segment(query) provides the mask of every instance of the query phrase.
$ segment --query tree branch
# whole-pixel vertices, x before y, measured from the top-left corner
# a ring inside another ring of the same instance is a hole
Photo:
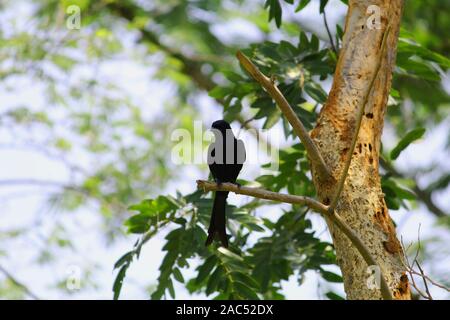
[[[323,12],[323,16],[324,24],[329,38],[330,44],[331,42],[332,49],[337,56],[338,54],[338,52],[333,40],[333,38],[330,31],[328,24],[325,9]]]
[[[365,106],[367,103],[374,84],[380,69],[385,50],[386,48],[387,38],[390,31],[390,23],[386,29],[383,36],[381,44],[380,56],[378,58],[377,63],[368,87],[366,92],[362,101],[359,105],[357,111],[356,117],[355,130],[352,138],[351,145],[348,151],[343,170],[340,177],[337,185],[335,194],[330,204],[329,208],[330,212],[333,212],[338,202],[343,189],[350,165],[358,137],[363,115],[364,115]]]
[[[23,291],[31,298],[35,300],[39,300],[39,297],[35,294],[26,286],[15,278],[11,273],[2,266],[0,264],[0,272],[2,272],[12,283],[18,287]]]
[[[265,190],[260,188],[252,188],[241,186],[231,183],[224,183],[220,184],[220,186],[216,183],[203,180],[197,180],[197,187],[206,191],[227,191],[239,194],[250,196],[257,198],[293,204],[304,205],[308,207],[317,212],[324,214],[327,212],[327,206],[321,203],[314,199],[304,196],[298,196],[286,194],[278,193],[270,191]]]
[[[414,181],[415,187],[414,185],[413,190],[416,195],[425,205],[431,213],[438,217],[444,217],[448,215],[433,202],[430,192],[419,187],[416,179],[412,178]],[[382,167],[388,172],[392,174],[394,177],[405,178],[404,174],[400,173],[392,164],[382,157],[380,157],[379,162]]]
[[[426,278],[423,270],[420,265],[418,261],[416,259],[416,264],[420,271],[422,277],[426,292],[429,298],[429,300],[433,300],[433,299],[430,292],[427,282],[427,278]]]
[[[320,152],[301,121],[295,113],[289,103],[270,78],[266,76],[253,64],[249,58],[245,56],[242,52],[238,51],[236,55],[239,61],[244,68],[268,93],[275,101],[284,115],[291,125],[296,134],[300,139],[304,146],[311,161],[319,176],[320,180],[326,181],[332,178],[331,174]]]

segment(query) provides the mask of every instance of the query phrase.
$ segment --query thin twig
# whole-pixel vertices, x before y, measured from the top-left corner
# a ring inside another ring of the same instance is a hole
[[[262,73],[251,61],[251,60],[240,51],[238,51],[236,55],[239,61],[244,68],[268,93],[275,101],[284,115],[291,125],[295,133],[300,139],[304,146],[311,161],[319,176],[320,180],[326,181],[332,178],[329,169],[316,145],[309,135],[301,120],[297,116],[287,100],[280,91],[273,81]]]
[[[404,256],[406,263],[402,260],[402,263],[403,265],[406,269],[410,276],[411,282],[411,284],[416,290],[419,294],[421,296],[426,299],[430,299],[428,295],[421,290],[416,283],[413,274],[414,274],[414,270],[413,270],[408,257],[406,254],[407,250],[405,248],[402,237],[401,239],[401,244],[404,255]],[[409,248],[411,245],[411,244],[407,247]],[[416,251],[416,255],[417,257],[417,253]]]
[[[38,296],[31,291],[28,287],[18,280],[6,269],[1,265],[0,266],[0,272],[2,272],[12,283],[18,287],[23,291],[31,298],[35,300],[40,300]]]
[[[411,265],[404,249],[405,248],[403,248],[403,252],[405,256],[408,266],[407,265],[407,270],[408,270],[412,280],[413,286],[419,294],[423,297],[428,300],[432,300],[432,298],[427,285],[426,286],[426,293],[423,292],[418,286],[415,281],[413,274],[414,272],[413,267],[414,263],[418,264],[418,259],[417,261],[420,251],[421,247],[420,236],[420,232],[421,224],[419,224],[418,231],[418,245],[414,259],[412,265]],[[424,276],[423,271],[422,269],[421,272],[422,277]],[[424,278],[424,283],[426,283],[426,281]],[[403,242],[401,242],[402,246],[403,247]],[[401,241],[403,241],[402,238]]]
[[[400,238],[400,243],[402,247],[403,252],[406,263],[402,260],[402,263],[408,272],[411,279],[411,283],[414,288],[419,294],[420,295],[426,299],[428,299],[428,296],[424,293],[420,289],[417,285],[413,275],[411,265],[409,261],[407,254],[406,256],[406,251],[405,246],[403,243],[403,237]],[[407,247],[409,248],[411,245],[411,244]]]
[[[381,46],[380,55],[378,58],[377,63],[370,82],[366,92],[362,101],[358,107],[356,117],[355,130],[352,138],[351,145],[348,151],[345,164],[340,178],[337,185],[335,194],[333,198],[329,207],[330,212],[334,211],[343,189],[348,172],[351,162],[353,153],[355,148],[364,112],[365,106],[367,103],[374,84],[380,69],[386,46],[387,40],[388,35],[390,30],[390,23],[387,27],[382,39]]]
[[[430,192],[425,189],[423,189],[419,186],[416,177],[407,177],[396,169],[392,164],[381,156],[380,155],[379,161],[381,166],[395,177],[404,178],[410,178],[414,181],[415,187],[414,185],[413,190],[416,195],[425,205],[431,213],[438,217],[444,217],[449,214],[446,213],[433,202]]]
[[[338,52],[333,40],[333,38],[330,31],[327,21],[326,13],[324,9],[323,16],[323,18],[326,30],[331,44],[332,48],[336,55],[338,55]]]
[[[257,118],[254,116],[250,118],[251,119],[246,120],[241,123],[240,129],[242,129],[247,126],[250,122],[254,121]]]
[[[411,270],[412,273],[416,275],[423,276],[421,277],[426,278],[426,280],[435,286],[440,288],[448,292],[450,292],[450,288],[442,284],[437,282],[426,275],[422,275],[422,274],[414,270]]]
[[[423,270],[418,261],[418,257],[421,245],[420,240],[420,226],[419,224],[418,237],[418,247],[412,264],[411,264],[407,255],[407,250],[411,247],[411,243],[405,250],[405,248],[402,237],[401,240],[401,244],[403,251],[406,264],[402,261],[403,265],[407,270],[411,277],[412,285],[420,295],[426,299],[431,300],[433,299],[429,291],[427,281],[435,286],[447,291],[450,292],[450,288],[449,288],[444,285],[437,282],[426,275]],[[417,286],[415,282],[414,275],[420,276],[423,280],[426,290],[426,294]],[[420,272],[413,269],[414,263],[418,266]]]
[[[424,284],[426,292],[429,298],[429,300],[433,300],[433,299],[429,290],[428,283],[427,285],[427,280],[425,276],[424,272],[420,265],[418,261],[416,260],[415,262],[420,271],[422,279],[423,279]]]

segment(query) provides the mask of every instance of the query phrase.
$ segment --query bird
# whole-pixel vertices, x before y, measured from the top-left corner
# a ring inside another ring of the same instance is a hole
[[[218,120],[212,123],[211,129],[215,137],[215,141],[208,147],[208,163],[210,171],[216,183],[219,185],[226,182],[235,183],[246,159],[246,155],[245,146],[242,140],[236,139],[229,123],[224,120]],[[207,239],[204,246],[210,245],[216,237],[220,240],[222,246],[228,248],[228,238],[226,232],[226,204],[229,191],[216,191],[215,193]]]

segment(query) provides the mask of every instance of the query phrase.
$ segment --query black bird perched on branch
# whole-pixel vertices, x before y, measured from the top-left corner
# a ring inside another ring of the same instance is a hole
[[[215,142],[211,144],[208,150],[208,164],[213,177],[218,184],[226,182],[235,183],[238,175],[241,170],[246,158],[245,146],[242,140],[236,139],[232,131],[229,123],[223,120],[217,120],[212,125],[212,130],[215,136]],[[207,246],[212,243],[216,235],[220,240],[223,247],[228,247],[228,240],[226,232],[226,217],[225,213],[226,205],[226,201],[229,192],[221,191],[217,191],[215,194],[207,240],[205,244]]]

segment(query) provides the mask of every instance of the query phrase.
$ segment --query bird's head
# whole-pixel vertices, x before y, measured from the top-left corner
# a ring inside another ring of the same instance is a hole
[[[226,135],[232,133],[231,128],[229,123],[224,120],[218,120],[212,123],[212,131],[215,136],[216,136],[216,140],[220,135],[220,138],[226,139],[224,138],[228,136]]]
[[[220,131],[224,130],[231,129],[231,127],[229,123],[224,120],[218,120],[214,122],[213,121],[212,128],[215,129],[220,130]]]

